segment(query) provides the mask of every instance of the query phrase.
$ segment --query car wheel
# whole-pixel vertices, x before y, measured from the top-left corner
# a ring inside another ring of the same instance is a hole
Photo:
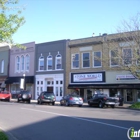
[[[103,103],[101,102],[99,102],[99,108],[103,108]]]
[[[17,102],[19,102],[19,99],[17,99]]]
[[[52,105],[55,105],[55,102],[52,102]]]
[[[69,106],[68,100],[66,103],[66,106]]]

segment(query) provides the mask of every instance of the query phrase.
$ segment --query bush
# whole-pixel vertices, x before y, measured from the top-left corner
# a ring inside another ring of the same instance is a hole
[[[8,140],[8,138],[5,134],[5,133],[0,130],[0,140]]]
[[[140,109],[140,102],[138,102],[133,104],[129,107],[131,108],[138,109]]]

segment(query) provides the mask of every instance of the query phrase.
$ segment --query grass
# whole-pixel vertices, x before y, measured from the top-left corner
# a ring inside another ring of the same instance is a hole
[[[0,130],[0,140],[8,140],[8,138],[3,131]]]
[[[135,109],[140,109],[140,102],[137,102],[133,104],[129,107]]]

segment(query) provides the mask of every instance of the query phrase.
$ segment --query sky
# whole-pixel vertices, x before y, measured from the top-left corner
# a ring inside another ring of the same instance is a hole
[[[122,20],[128,20],[139,12],[140,12],[140,0],[19,0],[19,5],[24,6],[25,10],[22,13],[26,21],[24,25],[20,27],[20,28],[13,36],[14,41],[18,43],[26,43],[34,41],[37,43],[49,42],[58,40],[69,39],[73,40],[74,39],[92,37],[92,35],[97,36],[104,33],[111,34],[117,32],[117,27],[122,25]]]

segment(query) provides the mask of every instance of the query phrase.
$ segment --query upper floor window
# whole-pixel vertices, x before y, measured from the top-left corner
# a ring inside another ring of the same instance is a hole
[[[21,59],[21,70],[24,71],[24,65],[25,67],[24,60],[24,56],[22,54]]]
[[[53,63],[52,54],[51,56],[49,52],[49,56],[47,58],[47,70],[52,70]]]
[[[132,64],[132,50],[128,48],[124,48],[123,51],[123,60],[125,65]]]
[[[118,51],[119,50],[111,50],[110,53],[110,66],[118,66],[119,64]]]
[[[98,52],[93,52],[93,59],[94,57],[93,63],[93,67],[101,67],[102,65],[101,61],[102,55],[101,57],[101,52],[100,51]]]
[[[16,58],[16,71],[19,71],[20,69],[20,57],[18,55]]]
[[[25,58],[26,59],[25,62],[26,63],[25,66],[25,70],[28,71],[29,71],[30,63],[30,58],[28,54],[27,54]]]
[[[82,57],[83,55],[82,59],[83,57],[83,68],[87,68],[90,67],[90,54],[88,53],[83,53]]]
[[[4,73],[4,60],[2,60],[1,63],[1,73]]]
[[[41,53],[41,56],[39,58],[39,70],[44,70],[44,58]]]
[[[76,68],[74,69],[79,68],[79,54],[72,54],[72,67],[73,69]]]
[[[56,67],[54,68],[58,69],[62,69],[62,58],[61,53],[60,55],[58,51],[58,54],[56,56]]]

